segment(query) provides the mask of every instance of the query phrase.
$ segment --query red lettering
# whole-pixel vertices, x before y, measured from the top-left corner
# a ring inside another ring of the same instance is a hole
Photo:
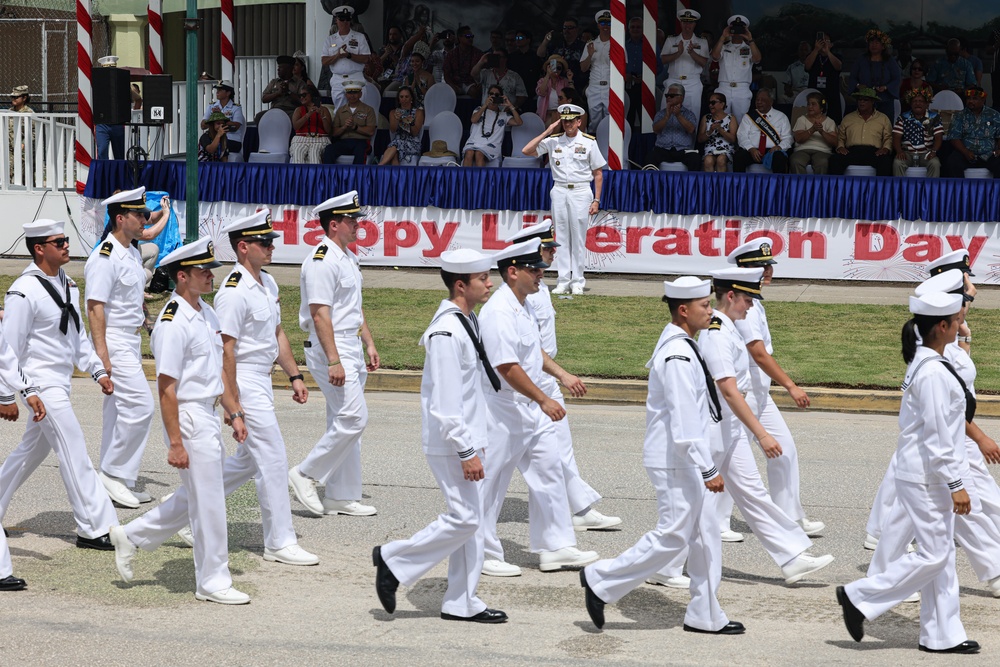
[[[641,239],[653,233],[653,229],[649,227],[629,227],[626,231],[626,253],[635,254],[641,253]]]
[[[484,213],[482,216],[482,246],[484,250],[500,250],[506,248],[509,244],[498,238],[498,215],[494,213]]]
[[[970,262],[970,268],[974,265],[976,260],[987,240],[986,236],[976,236],[971,239],[968,249]],[[945,237],[952,250],[956,250],[965,249],[964,243],[962,237],[949,235]]]
[[[413,247],[418,242],[420,235],[417,225],[411,221],[392,221],[386,220],[384,223],[384,240],[383,244],[385,257],[393,257],[398,256],[398,249]]]
[[[379,242],[380,233],[377,224],[370,220],[364,219],[359,222],[356,245],[360,247],[373,247]]]
[[[805,256],[804,251],[804,245],[808,242],[810,251],[809,255],[811,259],[825,259],[827,255],[826,252],[826,244],[827,240],[824,233],[816,231],[808,232],[794,231],[789,232],[788,247],[788,254],[789,258],[802,258]]]
[[[588,229],[586,237],[586,248],[594,252],[603,254],[615,252],[621,248],[621,236],[620,231],[612,227],[600,225]]]
[[[769,240],[771,244],[771,248],[772,256],[778,256],[784,250],[784,240],[777,232],[769,230],[758,230],[747,235],[745,239],[746,242],[760,238],[765,238]]]
[[[710,221],[700,224],[695,230],[694,234],[698,241],[699,252],[702,256],[711,257],[715,257],[720,255],[720,251],[715,246],[715,240],[721,236],[721,232],[715,227],[714,221]]]
[[[884,260],[893,257],[899,249],[900,240],[898,233],[892,226],[881,223],[863,223],[857,225],[855,231],[855,249],[854,256],[856,260]]]
[[[655,242],[652,247],[653,252],[663,255],[691,255],[690,236],[687,230],[680,228],[663,228],[656,231],[655,236],[662,239]]]
[[[532,226],[538,222],[538,215],[531,213],[526,213],[522,215],[522,228]]]
[[[905,243],[910,245],[904,248],[902,255],[905,260],[912,262],[924,262],[931,261],[942,254],[941,250],[942,248],[941,240],[937,235],[923,234],[915,234],[905,238]]]
[[[740,245],[739,234],[741,226],[741,220],[725,220],[725,253],[727,256]]]
[[[307,230],[304,235],[303,240],[305,244],[312,246],[319,245],[325,237],[325,235],[318,219],[314,219],[306,222],[304,228]]]
[[[439,235],[437,224],[431,221],[425,221],[420,224],[431,243],[431,248],[423,251],[422,253],[424,257],[439,257],[443,251],[447,249],[458,227],[458,222],[449,222],[445,223],[443,232]]]
[[[276,220],[272,218],[272,226],[276,232],[282,233],[282,244],[287,245],[298,245],[298,210],[294,208],[288,208],[283,211],[281,218]]]

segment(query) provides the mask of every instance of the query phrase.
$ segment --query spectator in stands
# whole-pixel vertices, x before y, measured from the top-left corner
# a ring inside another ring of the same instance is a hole
[[[388,92],[397,90],[403,84],[405,79],[410,72],[410,61],[413,49],[418,42],[423,42],[426,46],[430,40],[426,37],[429,35],[429,28],[425,24],[417,27],[413,35],[408,38],[403,44],[400,50],[400,56],[390,81],[383,81],[383,92]],[[428,53],[424,57],[425,66],[430,52],[428,46]]]
[[[429,45],[431,49],[431,55],[424,67],[434,75],[435,82],[440,83],[445,82],[444,73],[444,61],[456,48],[456,35],[455,31],[448,29],[434,35]],[[438,44],[442,45],[440,49],[434,49]]]
[[[199,140],[198,162],[228,162],[229,148],[225,127],[228,121],[227,116],[219,111],[213,111],[203,123],[206,128]]]
[[[330,145],[330,136],[333,130],[330,113],[321,103],[321,98],[316,88],[310,85],[305,87],[301,95],[301,104],[295,111],[292,118],[293,129],[295,134],[290,145],[290,162],[294,164],[321,164],[324,149]]]
[[[697,118],[701,111],[703,86],[701,74],[710,59],[710,46],[706,40],[694,35],[696,23],[702,16],[696,11],[682,7],[676,14],[682,28],[680,34],[666,39],[660,52],[660,63],[669,69],[665,85],[679,84],[685,88],[684,104]],[[639,55],[639,68],[642,64],[641,49]]]
[[[379,55],[374,50],[370,35],[362,32],[363,38],[366,42],[368,47],[369,53],[364,63],[363,71],[363,79],[376,85],[382,80],[382,76],[384,72],[382,62]]]
[[[499,49],[506,49],[506,46],[504,38],[504,31],[497,29],[491,30],[489,39],[490,43],[490,48],[484,53],[492,53]]]
[[[684,103],[686,90],[679,82],[668,86],[665,96],[666,101],[663,108],[654,117],[653,130],[656,134],[655,145],[646,162],[655,166],[665,162],[670,163],[683,163],[689,171],[696,171],[701,161],[695,147],[698,119]]]
[[[383,87],[393,80],[402,58],[404,43],[402,30],[397,26],[390,26],[387,31],[385,43],[378,56],[382,68],[382,72],[378,80],[378,84]]]
[[[862,165],[874,167],[878,176],[889,176],[892,172],[892,126],[889,117],[875,108],[876,102],[880,99],[875,90],[864,86],[851,95],[857,101],[857,110],[846,115],[838,130],[837,152],[830,157],[829,174],[844,174],[849,165]]]
[[[901,113],[893,128],[893,146],[895,157],[893,164],[894,176],[905,176],[907,168],[913,166],[927,168],[927,177],[938,178],[941,172],[941,163],[938,157],[943,141],[944,131],[939,115],[933,111],[928,111],[928,106],[932,98],[929,90],[919,88],[908,91],[905,101],[911,110]]]
[[[910,73],[909,77],[902,80],[900,87],[901,110],[909,110],[908,93],[914,90],[925,90],[933,97],[933,89],[924,79],[926,72],[926,67],[922,59],[913,59],[910,63]]]
[[[945,51],[945,56],[937,61],[931,66],[926,77],[936,93],[943,90],[951,90],[961,95],[967,87],[977,85],[975,76],[971,62],[960,55],[961,47],[959,40],[954,38],[947,41]]]
[[[469,26],[462,26],[457,30],[458,40],[457,47],[449,53],[444,62],[444,80],[455,89],[457,95],[467,94],[474,99],[479,99],[481,92],[481,88],[471,74],[472,68],[482,56],[482,52],[473,45],[474,35]]]
[[[972,52],[971,46],[965,37],[959,39],[960,45],[960,56],[969,61],[972,67],[977,86],[982,86],[982,79],[984,71],[984,65],[982,60]]]
[[[718,92],[714,92],[709,95],[708,104],[709,111],[701,121],[699,130],[698,141],[704,144],[703,171],[708,172],[727,172],[734,153],[738,128],[738,121],[726,110],[727,100],[724,94]]]
[[[839,123],[843,116],[843,109],[841,97],[841,82],[842,58],[832,51],[832,40],[828,33],[818,34],[812,50],[805,60],[804,64],[809,74],[808,87],[813,88],[822,93],[826,102],[826,113],[835,123]]]
[[[559,91],[557,99],[558,104],[551,107],[548,112],[548,118],[545,118],[546,124],[549,125],[562,118],[558,112],[558,106],[565,104],[572,104],[584,109],[584,113],[580,118],[580,126],[585,127],[589,120],[586,101],[582,94],[570,84]]]
[[[22,114],[34,113],[34,111],[29,105],[30,100],[29,87],[26,85],[18,85],[13,88],[10,94],[11,104],[10,111],[16,113],[24,113]],[[13,183],[14,173],[15,147],[14,123],[9,121],[8,128],[9,168],[9,176]],[[22,127],[22,137],[26,137],[29,130],[27,127]],[[24,142],[22,141],[21,149],[24,156]]]
[[[501,87],[505,96],[514,101],[515,105],[519,108],[525,103],[528,97],[524,82],[519,75],[508,67],[508,55],[506,50],[503,46],[493,49],[491,53],[484,54],[473,67],[471,73],[473,77],[478,80],[481,88],[484,92],[482,101],[485,105],[490,86],[497,85]]]
[[[422,42],[417,42],[412,48],[409,59],[408,73],[402,78],[402,86],[409,86],[415,96],[415,106],[422,106],[423,99],[427,91],[435,82],[433,75],[425,68],[425,64],[430,55],[430,47]]]
[[[231,81],[223,80],[215,85],[216,101],[207,107],[201,125],[202,130],[208,129],[208,118],[216,111],[221,112],[228,119],[225,127],[227,135],[228,153],[239,153],[242,149],[242,144],[246,123],[242,108],[235,100],[235,89]]]
[[[741,122],[737,131],[737,144],[734,159],[734,172],[745,172],[750,164],[761,164],[775,173],[788,173],[788,152],[792,145],[792,134],[789,120],[783,113],[773,108],[773,97],[768,89],[762,89],[757,92],[754,107],[745,116]]]
[[[292,56],[294,60],[292,72],[292,81],[295,83],[300,83],[307,85],[312,85],[316,87],[310,79],[308,73],[308,69],[306,61],[306,54],[302,51],[296,51]]]
[[[420,133],[424,126],[424,108],[416,103],[417,96],[409,86],[400,86],[399,92],[396,96],[396,107],[389,116],[389,133],[392,138],[382,157],[380,165],[405,163],[416,164],[420,155]]]
[[[642,18],[634,17],[628,21],[626,37],[624,45],[626,56],[625,83],[626,94],[629,99],[628,112],[626,122],[633,128],[642,108],[641,94],[642,88],[642,71],[643,67],[642,48],[643,41],[642,26]]]
[[[912,47],[909,41],[902,41],[897,45],[895,58],[896,62],[900,69],[901,73],[901,77],[906,77],[910,76],[910,69],[914,59],[912,56]]]
[[[946,138],[955,149],[948,157],[946,163],[946,175],[955,178],[963,178],[965,169],[974,168],[988,168],[995,178],[1000,176],[1000,112],[985,106],[986,94],[982,88],[973,86],[965,91],[966,108],[954,116]]]
[[[610,92],[611,62],[610,58],[611,38],[611,11],[602,9],[595,16],[599,29],[599,36],[586,43],[580,62],[580,70],[589,74],[589,84],[586,89],[590,119],[588,128],[591,133],[595,133],[598,125],[604,117],[609,115],[608,107]]]
[[[366,154],[377,127],[377,111],[361,101],[361,92],[364,85],[363,81],[348,81],[342,85],[348,102],[336,110],[331,135],[333,143],[325,148],[322,160],[324,164],[335,164],[338,157],[342,155],[353,155],[353,164],[364,164]]]
[[[762,56],[749,29],[749,19],[741,15],[733,15],[729,19],[723,32],[711,53],[712,59],[719,62],[719,84],[718,91],[723,93],[729,101],[729,109],[740,123],[750,107],[752,96],[750,88],[753,66],[761,61]]]
[[[874,90],[877,96],[876,109],[886,116],[891,126],[894,116],[894,103],[899,97],[899,89],[901,78],[899,64],[887,53],[891,43],[890,37],[881,31],[872,29],[866,33],[867,50],[855,63],[850,75],[849,86],[852,95],[863,88]]]
[[[568,17],[563,20],[560,38],[554,40],[554,31],[548,31],[536,50],[536,55],[546,61],[550,59],[549,57],[555,55],[562,57],[565,62],[569,63],[572,69],[574,78],[581,90],[585,89],[588,77],[582,75],[579,65],[585,46],[585,42],[579,38],[579,24],[575,18]]]
[[[837,144],[838,139],[836,123],[825,113],[826,103],[825,97],[820,92],[812,92],[807,95],[807,113],[797,119],[792,131],[795,147],[790,159],[793,174],[807,174],[807,166],[812,165],[813,173],[819,175],[828,173],[829,160],[833,149]]]
[[[277,77],[268,83],[261,95],[261,103],[269,104],[271,109],[280,109],[288,114],[291,119],[301,102],[301,95],[308,83],[306,78],[296,78],[294,73],[297,60],[291,56],[281,55],[276,58],[277,66]],[[255,118],[255,122],[259,123],[259,119],[265,111],[261,111]]]
[[[810,75],[807,67],[805,63],[812,51],[809,43],[805,41],[801,41],[798,46],[797,59],[786,68],[786,81],[783,86],[785,96],[787,97],[789,102],[793,101],[797,95],[808,87]]]
[[[494,84],[488,87],[486,101],[473,112],[471,119],[470,135],[463,149],[463,166],[471,166],[486,167],[487,163],[500,157],[506,126],[518,126],[523,123],[516,107],[506,95],[499,85]]]
[[[517,32],[514,30],[507,30],[504,34],[504,40],[505,48],[508,54],[512,53],[516,47],[516,36]]]
[[[330,75],[329,88],[334,108],[339,109],[348,101],[342,86],[345,81],[360,79],[370,58],[371,52],[367,38],[364,34],[351,28],[355,9],[345,4],[334,9],[333,13],[337,30],[328,36],[322,54],[321,62],[323,66],[328,68]]]
[[[525,85],[535,80],[542,66],[542,58],[537,55],[532,44],[532,34],[526,30],[517,30],[515,36],[515,48],[508,53],[508,67],[518,73]],[[534,105],[529,103],[528,107],[533,109]],[[529,90],[529,101],[532,96]]]
[[[538,80],[535,92],[538,97],[536,113],[543,119],[548,118],[550,108],[554,113],[558,105],[558,92],[569,86],[574,86],[574,74],[569,68],[567,62],[562,56],[552,55],[543,64],[542,77]]]

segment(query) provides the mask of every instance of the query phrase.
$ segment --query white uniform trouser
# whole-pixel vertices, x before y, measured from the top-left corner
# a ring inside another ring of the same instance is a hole
[[[643,582],[665,563],[676,559],[677,555],[689,551],[688,565],[691,599],[684,618],[685,625],[708,631],[718,631],[729,622],[718,601],[718,591],[721,580],[721,541],[711,504],[706,502],[710,494],[705,487],[700,471],[696,468],[666,469],[647,468],[647,473],[656,490],[659,518],[655,529],[647,533],[632,547],[614,559],[601,560],[586,568],[586,578],[593,591],[606,603],[614,603]]]
[[[681,85],[685,90],[685,96],[683,106],[689,109],[697,120],[699,118],[702,103],[703,85],[699,77],[695,75],[682,80],[675,78],[668,79],[664,85],[664,90],[668,89],[670,85]]]
[[[87,453],[83,432],[72,409],[68,389],[61,387],[42,387],[37,394],[46,407],[46,417],[38,423],[28,419],[25,433],[20,443],[9,455],[0,468],[0,520],[5,514],[13,495],[21,485],[45,459],[50,451],[54,451],[59,461],[59,469],[73,513],[78,535],[87,538],[94,538],[107,534],[110,527],[119,523],[111,502]]]
[[[1,529],[0,531],[0,579],[3,579],[12,575],[13,571],[11,558],[6,538]]]
[[[427,455],[428,464],[444,496],[447,510],[431,523],[407,540],[397,540],[381,547],[382,558],[399,581],[409,588],[443,559],[448,558],[448,585],[441,608],[443,613],[464,617],[471,617],[485,610],[487,605],[476,596],[484,558],[482,534],[478,531],[482,516],[482,507],[479,487],[482,483],[465,480],[460,460],[454,455]]]
[[[484,451],[485,478],[479,486],[484,514],[480,530],[483,535],[485,558],[504,561],[503,549],[497,534],[497,521],[514,469],[519,469],[529,489],[529,547],[532,552],[553,551],[576,544],[566,493],[557,434],[552,421],[543,413],[538,405],[525,399],[513,400],[501,392],[489,399],[489,443]]]
[[[329,82],[330,88],[330,95],[334,109],[338,109],[342,106],[347,103],[347,99],[343,89],[344,83],[352,79],[363,80],[363,75],[361,71],[354,75],[346,75],[335,73],[332,74]]]
[[[769,392],[771,378],[758,367],[751,365],[750,372],[756,375],[753,384],[754,389],[747,396],[747,403],[766,431],[775,438],[782,450],[782,456],[772,459],[767,459],[767,472],[769,493],[777,506],[790,518],[797,521],[806,517],[800,498],[800,477],[797,450],[793,436]]]
[[[588,132],[594,134],[601,120],[609,115],[609,100],[610,88],[609,84],[602,85],[597,81],[591,81],[588,86],[586,92],[588,107]]]
[[[572,514],[577,514],[589,508],[603,497],[582,479],[575,457],[572,438],[567,416],[554,424],[566,488],[569,507]],[[543,373],[543,378],[538,387],[549,397],[556,401],[565,408],[565,401],[557,381],[551,376]]]
[[[361,438],[369,418],[364,393],[367,374],[360,336],[335,334],[335,341],[346,376],[344,387],[335,387],[328,382],[328,360],[320,345],[314,341],[312,347],[304,348],[307,366],[325,398],[327,410],[327,430],[298,467],[301,473],[325,485],[325,497],[332,500],[354,501],[362,499],[361,458]]]
[[[593,192],[588,183],[575,183],[573,190],[557,183],[550,191],[552,215],[556,238],[562,247],[555,257],[555,267],[558,273],[557,287],[578,286],[582,288],[585,284],[584,269],[586,254],[585,243],[589,220],[589,207],[593,200]]]
[[[896,481],[898,498],[889,517],[890,522],[874,556],[885,568],[877,567],[874,559],[868,577],[851,583],[845,588],[849,598],[868,620],[872,620],[899,604],[917,591],[921,591],[920,624],[920,644],[931,649],[946,649],[966,641],[967,637],[960,618],[958,581],[955,565],[955,518],[951,494],[946,484],[927,485]],[[906,553],[906,546],[915,534],[919,548],[916,552]]]
[[[149,384],[143,371],[139,335],[109,327],[106,332],[106,340],[111,363],[115,391],[112,395],[104,397],[103,404],[102,440],[100,460],[100,469],[109,475],[121,479],[128,487],[133,487],[138,477],[142,457],[145,450],[154,413],[154,403]]]
[[[235,454],[225,459],[223,469],[225,493],[227,497],[253,477],[260,506],[265,547],[274,551],[298,543],[292,522],[287,477],[288,466],[284,441],[276,417],[269,366],[237,363],[237,379],[248,435]]]
[[[752,94],[749,83],[737,83],[735,87],[730,86],[728,82],[721,82],[715,92],[725,95],[728,103],[727,106],[730,113],[734,115],[738,123],[742,122],[743,116],[748,112],[752,98]]]
[[[189,468],[179,470],[181,485],[168,500],[127,524],[124,528],[130,541],[144,550],[152,551],[189,523],[194,537],[194,561],[197,593],[206,595],[230,588],[232,581],[228,565],[228,544],[226,507],[223,477],[223,462],[227,453],[222,438],[220,420],[214,409],[214,401],[182,402],[178,405],[179,424],[183,445],[188,457]]]

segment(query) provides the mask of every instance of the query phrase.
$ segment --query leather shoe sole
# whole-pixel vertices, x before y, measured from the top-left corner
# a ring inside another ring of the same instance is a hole
[[[18,591],[26,589],[27,585],[25,580],[12,576],[8,576],[0,580],[0,591]]]
[[[377,568],[375,585],[377,594],[381,604],[387,613],[392,614],[396,608],[396,591],[399,584],[398,580],[382,558],[380,550],[381,546],[375,546],[372,553],[373,565]]]
[[[599,629],[603,628],[605,621],[605,617],[604,612],[605,602],[599,598],[589,585],[585,574],[585,570],[581,569],[580,574],[581,585],[585,590],[585,600],[587,612],[595,626]]]
[[[445,620],[470,622],[490,624],[497,624],[507,622],[508,618],[507,614],[501,610],[487,609],[471,617],[465,617],[453,615],[441,612],[441,618]]]
[[[850,635],[856,642],[860,642],[864,636],[864,626],[865,616],[856,607],[847,595],[844,586],[838,586],[836,589],[836,595],[838,603],[842,606],[845,625]]]
[[[978,653],[981,648],[977,641],[969,640],[953,647],[945,649],[932,649],[928,648],[923,645],[919,645],[918,648],[920,651],[934,653],[948,653],[971,654]]]
[[[76,548],[87,549],[91,549],[103,551],[114,551],[115,547],[111,542],[108,534],[103,535],[95,538],[86,538],[81,536],[77,536],[76,543]]]
[[[720,635],[737,635],[745,633],[745,627],[742,623],[735,621],[730,621],[721,629],[714,631],[697,628],[684,624],[682,629],[687,632]]]

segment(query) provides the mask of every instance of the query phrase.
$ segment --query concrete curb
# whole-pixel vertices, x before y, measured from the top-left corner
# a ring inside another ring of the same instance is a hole
[[[849,413],[898,414],[901,395],[900,391],[865,389],[838,389],[819,387],[804,387],[811,399],[811,410]],[[584,378],[588,388],[588,395],[581,399],[567,397],[569,402],[580,404],[628,405],[645,405],[647,390],[647,381]],[[366,387],[368,391],[419,393],[422,375],[421,371],[380,370],[375,373],[369,374]],[[983,417],[1000,417],[1000,396],[980,396],[978,400],[977,415]],[[785,391],[779,387],[771,389],[771,394],[778,406],[784,409],[798,409]],[[289,389],[290,385],[281,369],[276,367],[272,376],[273,388]],[[144,360],[143,365],[147,380],[155,381],[155,363],[151,360]],[[307,368],[302,365],[299,369],[304,376],[307,387],[314,390],[317,386]],[[77,377],[88,377],[83,374],[77,373]]]

